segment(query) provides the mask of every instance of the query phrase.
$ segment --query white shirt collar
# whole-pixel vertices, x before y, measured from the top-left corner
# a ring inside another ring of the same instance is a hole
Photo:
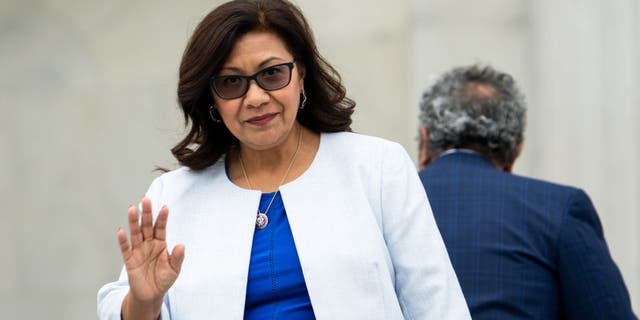
[[[456,149],[458,148],[452,148],[454,149],[449,149],[440,154],[439,158],[440,157],[456,153],[465,153],[470,154],[481,155],[480,153],[474,150],[462,148]]]

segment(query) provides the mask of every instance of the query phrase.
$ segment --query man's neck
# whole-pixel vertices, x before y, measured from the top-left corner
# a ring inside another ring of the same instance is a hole
[[[485,155],[478,151],[472,149],[466,148],[449,148],[442,153],[437,157],[443,157],[451,154],[458,153],[463,153],[479,155],[485,158],[491,162],[498,170],[506,172],[511,174],[513,167],[513,162],[509,164],[505,165],[500,162],[495,160],[490,157]]]

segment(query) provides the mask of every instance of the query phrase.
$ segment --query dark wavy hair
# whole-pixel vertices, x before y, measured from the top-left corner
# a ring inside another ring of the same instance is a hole
[[[422,126],[428,130],[427,151],[436,157],[449,147],[474,149],[503,164],[508,164],[516,160],[518,146],[523,140],[523,133],[525,125],[526,104],[523,96],[511,75],[496,70],[490,66],[473,65],[455,68],[441,76],[436,82],[424,92],[420,105],[421,111],[420,117]]]
[[[209,78],[220,70],[238,39],[252,31],[266,31],[275,33],[283,40],[297,63],[305,68],[304,88],[308,99],[304,109],[299,110],[297,120],[304,126],[316,132],[330,132],[351,131],[351,118],[356,102],[346,97],[346,91],[337,72],[318,52],[311,29],[299,8],[285,0],[234,0],[218,6],[204,18],[196,28],[187,45],[180,65],[178,89],[178,101],[185,118],[185,126],[190,127],[187,135],[171,151],[180,164],[195,170],[201,170],[213,164],[232,148],[238,145],[238,141],[222,122],[213,122],[209,114],[209,109],[213,102],[212,93],[209,84]]]

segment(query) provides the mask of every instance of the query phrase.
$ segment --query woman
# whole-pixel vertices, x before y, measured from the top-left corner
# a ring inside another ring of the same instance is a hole
[[[140,224],[136,207],[129,208],[130,243],[123,229],[117,232],[125,265],[119,281],[104,286],[98,294],[98,315],[103,319],[195,319],[403,319],[469,319],[466,305],[431,213],[426,196],[408,155],[398,144],[349,132],[354,103],[347,98],[336,71],[319,56],[309,27],[299,9],[285,0],[240,0],[221,5],[204,18],[195,31],[185,51],[181,65],[178,96],[191,132],[171,151],[184,167],[156,178],[143,201]]]

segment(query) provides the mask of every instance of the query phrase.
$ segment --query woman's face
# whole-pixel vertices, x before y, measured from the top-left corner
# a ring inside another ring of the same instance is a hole
[[[249,80],[248,90],[244,95],[231,99],[223,99],[217,93],[211,92],[214,98],[215,106],[227,128],[240,142],[243,147],[248,147],[255,150],[265,150],[276,147],[283,143],[289,136],[295,123],[303,87],[304,70],[294,63],[289,84],[279,89],[271,90],[266,90],[257,84],[255,79]],[[219,79],[216,86],[226,92],[233,92],[240,81],[247,80],[233,77],[221,78],[227,76],[250,76],[257,73],[257,77],[263,86],[273,86],[278,87],[277,82],[288,76],[289,66],[272,67],[293,61],[293,56],[288,50],[285,44],[275,33],[262,31],[250,32],[238,39],[222,68],[215,76]],[[241,89],[234,92],[242,93]]]

